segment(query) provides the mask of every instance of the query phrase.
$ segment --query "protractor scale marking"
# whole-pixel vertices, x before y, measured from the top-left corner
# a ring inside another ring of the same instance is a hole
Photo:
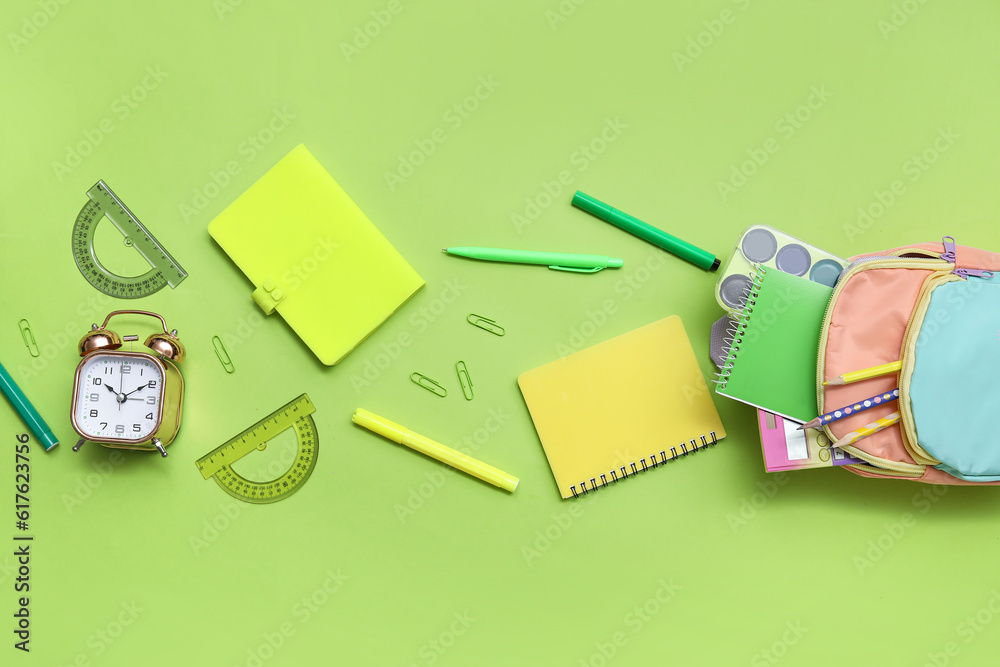
[[[196,464],[205,480],[212,476],[222,489],[235,498],[247,502],[261,504],[274,502],[284,499],[299,489],[310,476],[315,466],[318,455],[318,434],[312,414],[316,410],[307,394],[303,394],[198,460]],[[261,449],[271,439],[290,428],[295,430],[297,451],[291,466],[286,472],[274,480],[262,482],[248,480],[234,471],[231,466],[236,461],[256,450]]]
[[[87,193],[90,199],[80,211],[74,224],[72,238],[73,257],[83,276],[98,290],[113,297],[128,299],[140,298],[155,293],[168,284],[174,289],[189,275],[103,181],[99,180]],[[124,236],[126,244],[136,249],[152,267],[148,272],[138,276],[121,276],[106,268],[97,257],[94,245],[96,227],[106,216]]]

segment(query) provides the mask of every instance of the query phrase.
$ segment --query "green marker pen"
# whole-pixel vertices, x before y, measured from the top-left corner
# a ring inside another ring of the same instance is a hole
[[[0,363],[0,391],[7,399],[47,452],[58,445],[58,441],[49,427],[4,367]]]
[[[715,271],[720,265],[720,260],[711,253],[675,237],[632,216],[608,205],[578,190],[573,197],[572,204],[630,233],[706,270]]]

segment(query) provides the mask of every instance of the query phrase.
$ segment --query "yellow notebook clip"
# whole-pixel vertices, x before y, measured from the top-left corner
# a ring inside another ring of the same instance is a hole
[[[283,290],[274,278],[268,278],[251,295],[254,301],[266,315],[272,314],[278,304],[286,298],[287,292]]]

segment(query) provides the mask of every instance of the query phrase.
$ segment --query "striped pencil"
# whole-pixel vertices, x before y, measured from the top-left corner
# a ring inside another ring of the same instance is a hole
[[[799,430],[807,428],[817,428],[825,424],[842,419],[856,413],[865,411],[873,407],[897,400],[899,396],[899,389],[897,388],[889,392],[883,393],[857,402],[851,405],[836,409],[818,417],[798,427]]]
[[[900,420],[900,414],[898,411],[892,413],[865,426],[849,433],[837,440],[832,446],[835,447],[841,447],[851,445],[859,439],[866,437],[895,424]]]

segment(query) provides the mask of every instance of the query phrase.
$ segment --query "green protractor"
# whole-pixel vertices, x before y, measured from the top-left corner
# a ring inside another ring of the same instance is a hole
[[[272,503],[286,498],[296,491],[307,481],[315,466],[318,455],[318,434],[312,415],[316,410],[307,394],[303,394],[196,461],[196,465],[205,479],[213,477],[220,487],[230,495],[242,501],[258,504]],[[264,450],[268,441],[290,428],[294,428],[297,442],[297,451],[290,468],[276,479],[264,482],[251,481],[236,473],[231,467],[234,462],[256,450]]]
[[[189,275],[103,181],[99,180],[87,193],[90,199],[78,215],[73,228],[72,243],[74,259],[83,276],[98,290],[112,297],[127,299],[139,298],[153,294],[168,284],[174,289]],[[136,249],[151,266],[150,270],[142,275],[125,277],[118,275],[106,268],[97,257],[94,246],[95,232],[98,223],[106,216],[125,237],[125,244]]]

